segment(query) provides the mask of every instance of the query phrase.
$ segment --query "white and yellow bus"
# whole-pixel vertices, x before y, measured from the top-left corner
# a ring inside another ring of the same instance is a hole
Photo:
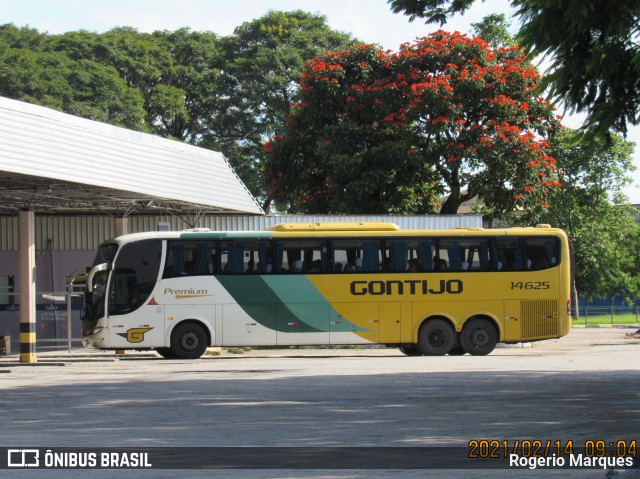
[[[222,232],[199,229],[180,232],[153,232],[124,235],[101,245],[87,279],[87,290],[81,317],[84,345],[102,349],[154,349],[165,358],[199,358],[209,346],[272,346],[381,344],[398,347],[407,355],[489,354],[498,342],[513,343],[556,338],[569,334],[571,323],[569,242],[563,231],[546,226],[488,230],[479,228],[426,231],[401,230],[392,223],[288,223],[253,232]]]

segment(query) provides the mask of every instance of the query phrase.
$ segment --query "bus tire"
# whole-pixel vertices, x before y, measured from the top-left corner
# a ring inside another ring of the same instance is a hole
[[[204,353],[208,345],[206,332],[200,324],[193,322],[184,322],[175,327],[171,335],[171,351],[176,359],[196,359],[201,357]]]
[[[455,333],[450,323],[443,319],[431,319],[424,323],[419,330],[418,339],[418,350],[423,354],[427,356],[440,356],[445,355],[451,351],[455,343]]]
[[[172,348],[156,348],[155,351],[161,356],[165,359],[173,359],[176,357],[171,349]]]
[[[410,357],[417,356],[422,356],[422,354],[418,349],[417,345],[413,345],[409,346],[401,346],[399,349],[403,354]]]
[[[450,350],[448,354],[451,356],[460,356],[466,354],[466,351],[461,346],[457,345]]]
[[[486,355],[492,352],[496,345],[498,340],[498,333],[493,323],[487,319],[481,318],[475,318],[466,323],[460,336],[460,342],[463,349],[471,355]]]

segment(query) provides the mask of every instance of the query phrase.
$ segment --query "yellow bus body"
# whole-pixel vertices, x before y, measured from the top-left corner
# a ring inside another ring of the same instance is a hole
[[[527,228],[488,229],[474,228],[421,231],[401,230],[392,223],[351,223],[288,223],[253,232],[221,232],[205,230],[145,233],[122,236],[102,246],[97,258],[110,258],[107,263],[96,264],[88,276],[89,289],[83,321],[83,333],[86,345],[106,349],[156,349],[163,354],[197,358],[204,350],[203,342],[213,346],[263,346],[317,344],[382,344],[400,347],[408,355],[488,354],[498,342],[511,343],[535,341],[565,336],[571,329],[571,261],[566,233],[545,225]],[[191,351],[182,350],[183,345],[198,344]]]

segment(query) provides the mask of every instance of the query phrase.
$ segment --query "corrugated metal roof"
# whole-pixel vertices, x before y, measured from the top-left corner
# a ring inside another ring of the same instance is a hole
[[[75,211],[94,212],[115,211],[122,213],[123,208],[153,207],[149,200],[162,208],[194,209],[192,205],[213,211],[221,211],[263,214],[262,209],[233,171],[222,154],[187,144],[84,119],[26,103],[0,97],[0,213],[12,213],[23,206],[54,213]]]
[[[397,224],[403,230],[414,230],[447,229],[459,227],[482,227],[482,215],[283,215],[251,216],[242,215],[238,216],[205,216],[197,225],[201,227],[207,227],[213,230],[222,231],[251,230],[262,230],[279,223],[286,223],[337,222],[389,222]]]

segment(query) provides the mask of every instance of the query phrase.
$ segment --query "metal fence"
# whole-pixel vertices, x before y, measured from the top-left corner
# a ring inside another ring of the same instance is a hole
[[[617,302],[613,302],[609,305],[595,304],[580,304],[578,310],[578,317],[574,319],[574,324],[632,324],[640,324],[640,307],[637,303],[634,305],[621,304]]]
[[[69,350],[82,345],[81,334],[80,312],[82,299],[81,293],[68,291],[69,292],[38,292],[36,296],[36,350]],[[20,320],[19,293],[1,293],[0,298],[0,336],[14,354],[20,351],[20,334],[19,330]]]

